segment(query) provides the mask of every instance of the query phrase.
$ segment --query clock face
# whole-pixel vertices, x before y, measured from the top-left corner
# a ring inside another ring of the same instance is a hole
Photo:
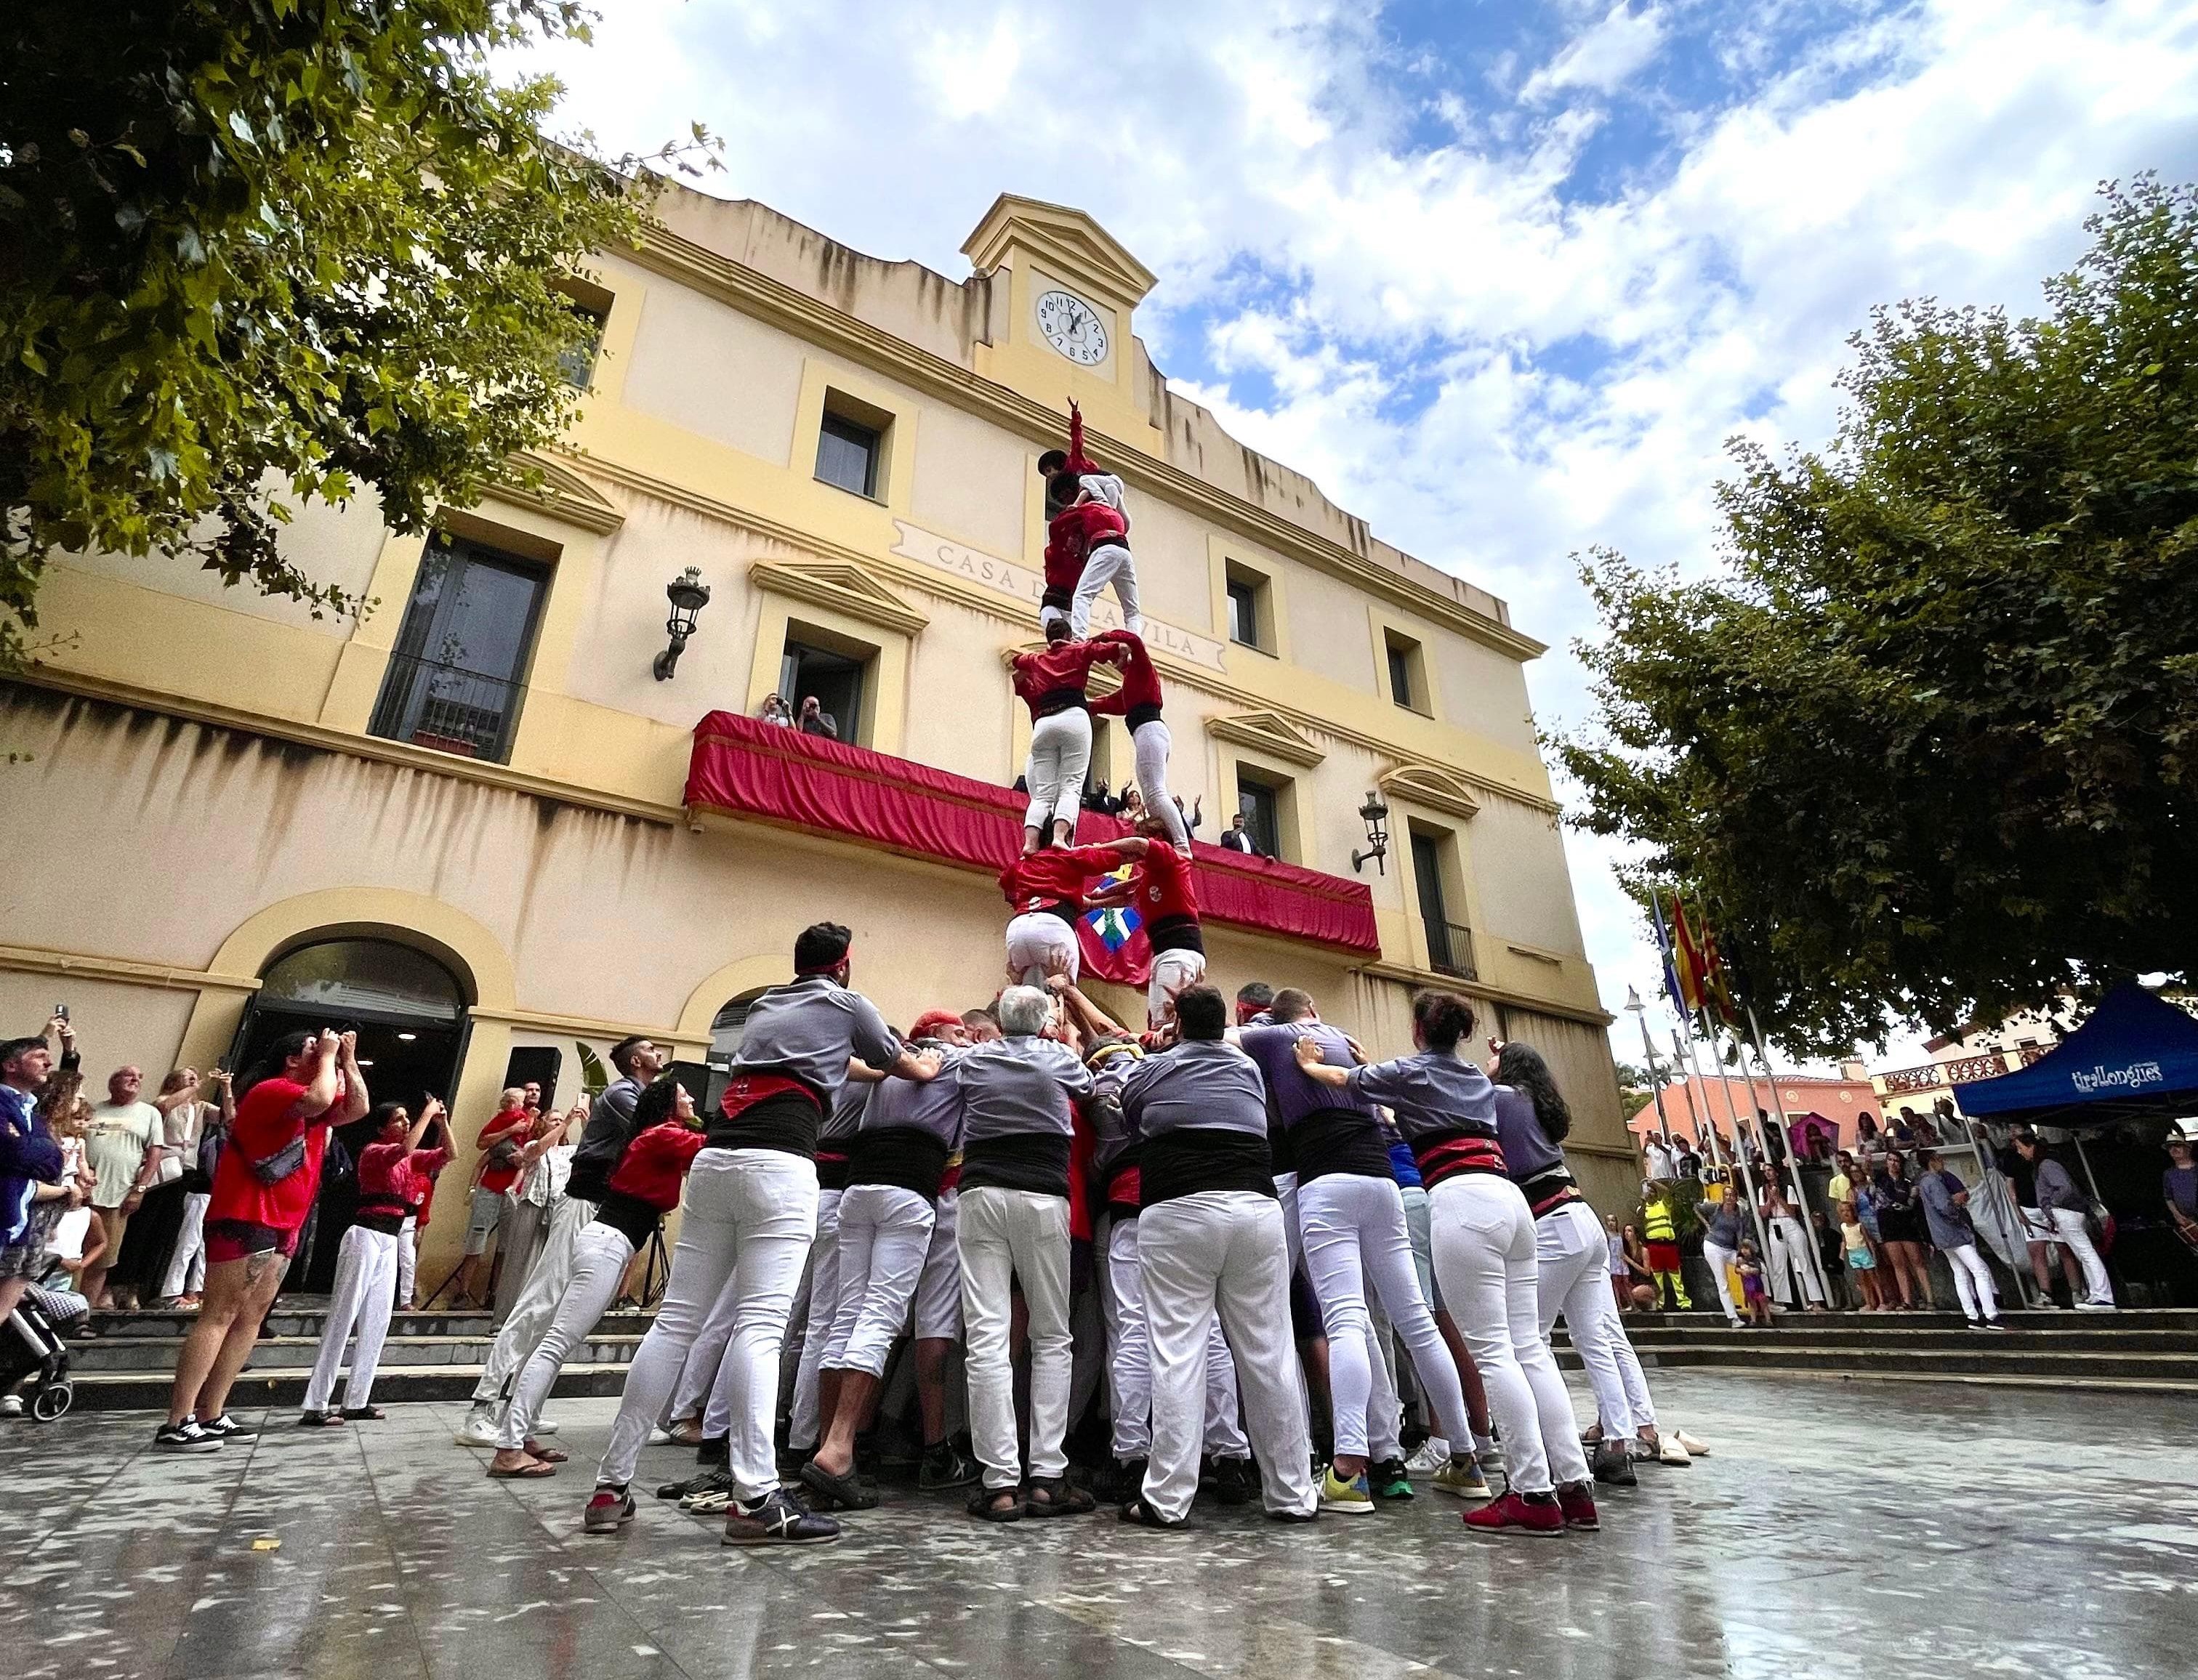
[[[1056,351],[1072,361],[1086,367],[1096,366],[1104,360],[1108,352],[1108,339],[1103,323],[1093,309],[1074,295],[1056,288],[1042,293],[1036,303],[1036,318],[1043,336]]]

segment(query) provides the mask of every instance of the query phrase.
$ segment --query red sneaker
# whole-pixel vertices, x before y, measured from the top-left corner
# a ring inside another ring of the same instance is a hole
[[[1590,1531],[1599,1530],[1599,1520],[1594,1499],[1588,1485],[1583,1485],[1576,1487],[1557,1491],[1558,1504],[1565,1526],[1569,1528]]]
[[[1567,1522],[1564,1511],[1557,1503],[1534,1503],[1516,1492],[1508,1492],[1497,1499],[1464,1514],[1463,1523],[1470,1530],[1492,1532],[1513,1529],[1533,1536],[1561,1537]]]

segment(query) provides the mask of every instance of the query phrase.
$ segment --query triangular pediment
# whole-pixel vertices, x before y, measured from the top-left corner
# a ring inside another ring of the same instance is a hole
[[[928,625],[928,616],[911,607],[879,578],[850,561],[826,560],[759,560],[750,562],[749,579],[753,587],[823,606],[863,621],[913,636]]]
[[[1323,761],[1326,753],[1295,725],[1276,712],[1258,711],[1208,718],[1207,724],[1207,734],[1217,739],[1257,751],[1310,769]]]
[[[1013,194],[1003,194],[997,199],[961,248],[979,271],[998,268],[1017,245],[1028,249],[1067,278],[1083,282],[1096,291],[1133,309],[1154,288],[1157,277],[1085,212]]]
[[[617,531],[623,524],[625,513],[598,488],[567,466],[546,455],[527,451],[509,457],[512,474],[490,493],[520,505],[535,507],[560,520],[602,534]]]
[[[1377,776],[1377,787],[1391,799],[1401,799],[1467,819],[1478,815],[1480,804],[1466,780],[1435,764],[1410,762],[1391,767]]]

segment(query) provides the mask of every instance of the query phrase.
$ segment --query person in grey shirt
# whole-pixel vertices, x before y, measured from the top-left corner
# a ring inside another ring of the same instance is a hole
[[[2044,1144],[2035,1131],[2026,1128],[2015,1136],[2015,1148],[2034,1171],[2038,1206],[2056,1240],[2075,1255],[2085,1278],[2085,1295],[2073,1303],[2079,1311],[2114,1311],[2112,1285],[2102,1260],[2090,1238],[2085,1213],[2086,1201],[2064,1165],[2046,1153]]]
[[[1207,1409],[1207,1375],[1211,1329],[1218,1319],[1236,1364],[1246,1429],[1260,1467],[1265,1509],[1278,1520],[1310,1520],[1318,1508],[1292,1340],[1288,1300],[1289,1260],[1267,1146],[1266,1081],[1248,1055],[1224,1041],[1230,1008],[1219,991],[1203,984],[1187,987],[1176,997],[1179,1044],[1108,1077],[1128,1125],[1143,1143],[1137,1256],[1150,1347],[1151,1441],[1142,1489],[1122,1507],[1123,1520],[1164,1529],[1183,1526],[1195,1494]]]
[[[1073,1125],[1073,1102],[1092,1095],[1093,1078],[1067,1045],[1040,1036],[1051,1022],[1055,1003],[1043,989],[1013,985],[996,1006],[1003,1038],[973,1048],[956,1066],[964,1105],[964,1138],[957,1236],[962,1270],[971,1430],[985,1484],[968,1506],[972,1514],[996,1521],[1090,1511],[1091,1497],[1067,1483],[1064,1440],[1073,1365],[1069,1309],[1068,1166]],[[1009,1345],[1012,1282],[1019,1277],[1026,1305],[1031,1357],[1028,1491],[1019,1495],[1022,1477]]]
[[[1927,1150],[1922,1154],[1919,1198],[1925,1210],[1928,1232],[1933,1245],[1945,1254],[1953,1274],[1966,1318],[1971,1329],[2001,1329],[1995,1286],[1988,1267],[1980,1253],[1975,1229],[1968,1208],[1968,1185],[1945,1168],[1938,1152]]]

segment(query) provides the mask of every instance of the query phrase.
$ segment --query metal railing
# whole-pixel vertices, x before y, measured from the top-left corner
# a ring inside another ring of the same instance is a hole
[[[454,754],[499,763],[508,760],[511,738],[525,697],[526,684],[415,656],[394,656],[391,660],[369,728],[369,734]]]
[[[1474,959],[1470,928],[1458,924],[1430,921],[1424,923],[1428,945],[1430,967],[1436,972],[1457,979],[1471,980],[1478,978]]]

